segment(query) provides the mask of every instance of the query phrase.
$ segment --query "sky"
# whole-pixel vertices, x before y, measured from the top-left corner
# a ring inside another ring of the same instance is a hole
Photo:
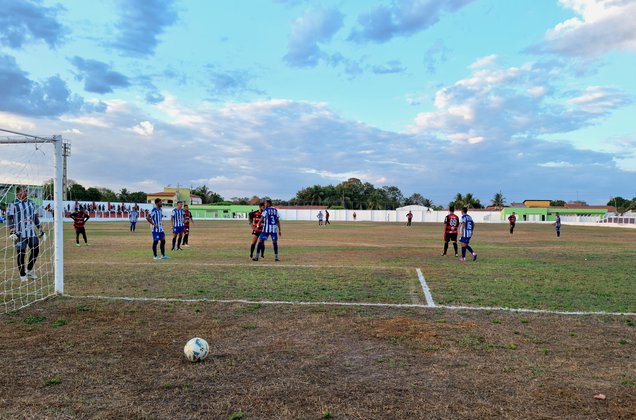
[[[457,193],[471,193],[486,204],[500,191],[509,203],[532,199],[584,200],[590,204],[605,204],[611,196],[636,197],[636,0],[349,0],[345,1],[261,0],[257,1],[157,0],[0,0],[0,128],[44,136],[58,134],[72,143],[67,176],[83,185],[153,192],[168,186],[206,186],[227,198],[258,195],[288,200],[306,186],[337,184],[353,176],[378,187],[394,184],[407,196],[417,192],[443,206]],[[11,170],[13,158],[5,145],[0,150],[0,173]]]

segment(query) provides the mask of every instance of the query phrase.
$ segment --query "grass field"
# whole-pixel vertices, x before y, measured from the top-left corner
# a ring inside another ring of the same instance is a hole
[[[132,236],[124,223],[88,223],[89,246],[75,247],[71,228],[67,225],[65,249],[66,294],[74,297],[57,297],[0,317],[0,352],[5,372],[0,377],[0,418],[14,418],[260,418],[636,418],[636,317],[600,315],[567,316],[551,313],[521,313],[396,306],[400,304],[427,304],[415,269],[421,268],[436,304],[479,307],[488,306],[565,311],[636,312],[636,256],[633,230],[563,226],[561,239],[557,239],[551,226],[519,224],[512,238],[504,225],[478,225],[473,243],[479,261],[461,263],[452,257],[441,257],[441,226],[373,223],[336,223],[324,228],[306,222],[283,222],[279,264],[274,262],[270,243],[263,261],[248,260],[250,232],[246,222],[197,222],[193,227],[190,250],[169,253],[170,261],[152,261],[149,228],[143,223]],[[203,364],[189,364],[181,354],[184,343],[193,336],[205,337],[211,344],[211,355]],[[190,301],[127,301],[87,298],[96,295],[112,297],[247,300],[253,303]],[[318,305],[318,302],[395,304],[391,307]],[[262,301],[313,302],[317,305],[258,304]]]

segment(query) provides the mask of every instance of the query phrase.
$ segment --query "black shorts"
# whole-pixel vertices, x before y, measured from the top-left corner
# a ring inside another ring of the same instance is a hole
[[[253,230],[252,233],[252,235],[254,235],[258,237],[262,232],[263,231],[259,231]]]
[[[458,234],[456,233],[445,233],[444,239],[446,243],[447,242],[451,241],[453,242],[457,242],[457,238]]]
[[[75,227],[75,229],[76,233],[80,234],[82,233],[86,233],[85,228],[86,227]]]

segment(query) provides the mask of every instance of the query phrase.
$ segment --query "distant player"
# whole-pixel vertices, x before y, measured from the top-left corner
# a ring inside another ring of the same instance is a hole
[[[354,222],[356,221],[357,216],[356,212],[353,212],[353,216],[352,214]]]
[[[406,216],[407,218],[407,222],[406,226],[410,226],[412,225],[412,221],[413,215],[411,211],[409,211]]]
[[[323,225],[323,215],[322,211],[319,211],[318,215],[317,213],[318,225],[321,226]]]
[[[152,226],[153,245],[152,246],[154,259],[157,260],[164,259],[168,259],[169,257],[165,255],[165,234],[162,223],[163,214],[162,213],[162,200],[159,198],[155,198],[155,206],[147,215],[146,219]],[[161,258],[157,254],[157,244],[160,243]]]
[[[33,279],[37,279],[34,268],[39,252],[39,240],[36,231],[36,227],[39,232],[39,237],[44,240],[46,236],[41,226],[37,212],[36,206],[32,201],[28,199],[28,190],[24,187],[17,187],[16,192],[16,200],[10,204],[7,210],[7,227],[9,230],[9,240],[14,243],[17,254],[17,262],[21,281],[28,281],[28,276]],[[26,248],[30,248],[30,253],[28,262],[25,267]]]
[[[259,238],[263,228],[262,221],[262,213],[265,207],[265,203],[261,202],[259,205],[259,209],[249,213],[249,222],[252,227],[252,239],[250,251],[250,258],[253,258],[253,254],[257,244]],[[262,259],[264,256],[264,242],[260,255]]]
[[[510,235],[512,235],[515,227],[516,221],[516,215],[514,211],[511,216],[508,217],[509,224],[510,230],[509,228]]]
[[[177,201],[177,206],[172,212],[171,219],[173,228],[173,232],[172,245],[171,250],[175,252],[175,243],[176,245],[176,250],[181,252],[181,244],[183,239],[183,235],[185,230],[185,224],[184,211],[182,207],[183,203],[181,201]],[[177,236],[178,238],[178,244],[177,241]]]
[[[258,261],[258,256],[264,248],[264,241],[271,235],[275,256],[275,261],[280,261],[278,253],[278,248],[277,241],[280,234],[282,237],[282,232],[280,226],[280,221],[277,210],[272,207],[272,202],[269,198],[265,203],[265,207],[262,213],[262,231],[259,237],[259,241],[256,252],[256,257],[252,258],[254,261]]]
[[[70,216],[73,220],[73,227],[75,228],[76,238],[76,246],[79,247],[80,245],[79,238],[81,234],[86,245],[89,246],[85,229],[85,224],[90,218],[89,214],[81,209],[70,214]]]
[[[558,212],[556,212],[556,219],[554,223],[552,224],[555,226],[556,232],[556,236],[559,237],[560,237],[561,222],[561,220],[560,216]]]
[[[193,218],[192,214],[189,210],[188,204],[184,205],[184,233],[182,245],[184,247],[189,247],[189,239],[190,227],[190,223],[193,223]]]
[[[460,261],[465,261],[465,255],[467,250],[471,253],[473,257],[473,261],[477,261],[477,253],[470,247],[469,242],[473,235],[474,231],[474,223],[472,217],[467,214],[467,207],[462,207],[462,214],[459,231],[460,235],[460,241],[462,248],[462,255]]]
[[[137,220],[138,222],[139,212],[137,207],[134,207],[130,213],[129,211],[130,231],[131,233],[135,232]]]
[[[325,227],[328,224],[330,224],[329,217],[330,219],[330,215],[327,209],[325,211]]]
[[[458,216],[454,214],[455,209],[453,205],[449,205],[449,214],[445,217],[444,222],[443,238],[444,240],[444,248],[442,256],[446,256],[450,240],[451,242],[452,240],[456,258],[458,255],[457,234],[458,235],[459,220]]]

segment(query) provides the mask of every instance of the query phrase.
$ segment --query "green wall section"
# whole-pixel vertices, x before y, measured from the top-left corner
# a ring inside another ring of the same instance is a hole
[[[541,217],[545,221],[555,221],[557,211],[560,215],[579,216],[597,216],[601,217],[609,212],[605,209],[571,209],[555,207],[545,208],[529,208],[507,207],[502,210],[504,219],[505,220],[514,212],[516,213],[518,221],[523,221],[525,216],[535,215]]]
[[[252,211],[256,210],[260,207],[257,205],[190,205],[189,208],[195,220],[198,218],[240,218],[247,217],[247,214]]]

